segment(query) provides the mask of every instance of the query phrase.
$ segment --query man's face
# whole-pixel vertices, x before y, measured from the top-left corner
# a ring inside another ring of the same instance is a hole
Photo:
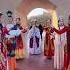
[[[64,22],[63,21],[59,21],[58,25],[61,26],[65,25],[64,24]]]
[[[20,21],[17,17],[16,22],[16,23],[20,23]]]
[[[33,27],[35,27],[35,24],[33,24]]]
[[[11,17],[9,17],[8,20],[9,23],[12,23],[13,22],[13,18]]]

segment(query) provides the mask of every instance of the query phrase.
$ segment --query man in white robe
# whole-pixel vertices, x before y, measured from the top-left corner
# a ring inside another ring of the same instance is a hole
[[[54,59],[54,68],[58,70],[62,70],[64,65],[64,49],[66,42],[66,33],[63,33],[63,34],[55,36],[55,46]],[[60,18],[58,22],[58,24],[59,30],[63,28],[64,28],[64,23],[62,18]],[[56,40],[56,38],[57,38],[57,39]]]
[[[33,26],[32,27],[29,31],[29,48],[30,46],[29,50],[30,54],[40,54],[41,52],[41,37],[40,32],[38,28],[37,26],[36,28],[36,21],[35,21]]]

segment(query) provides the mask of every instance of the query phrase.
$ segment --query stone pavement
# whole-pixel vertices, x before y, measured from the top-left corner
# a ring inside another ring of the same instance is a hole
[[[53,59],[51,60],[46,59],[43,55],[29,55],[31,56],[27,59],[25,59],[17,61],[17,69],[20,70],[54,70],[53,66],[54,64],[53,63]]]

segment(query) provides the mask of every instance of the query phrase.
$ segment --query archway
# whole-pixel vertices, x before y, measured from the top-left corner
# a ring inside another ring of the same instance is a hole
[[[26,17],[28,13],[32,10],[36,8],[43,8],[49,11],[52,16],[52,21],[54,26],[57,28],[57,19],[56,6],[53,4],[48,0],[32,0],[34,1],[30,0],[23,0],[20,4],[16,9],[17,14],[22,18],[22,23],[24,24],[21,24],[25,27],[27,27],[27,17]]]
[[[34,19],[35,20],[37,21],[37,25],[42,24],[40,25],[44,25],[44,22],[45,24],[48,19],[52,19],[51,15],[48,10],[41,8],[36,8],[34,9],[30,12],[29,12],[27,16],[28,26],[30,26],[34,23],[32,23]]]

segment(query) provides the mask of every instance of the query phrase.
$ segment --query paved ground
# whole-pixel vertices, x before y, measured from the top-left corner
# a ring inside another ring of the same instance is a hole
[[[42,55],[33,55],[31,56],[27,59],[17,61],[17,69],[20,70],[54,70],[53,67],[53,59],[51,60],[49,60],[43,57],[45,56]]]

